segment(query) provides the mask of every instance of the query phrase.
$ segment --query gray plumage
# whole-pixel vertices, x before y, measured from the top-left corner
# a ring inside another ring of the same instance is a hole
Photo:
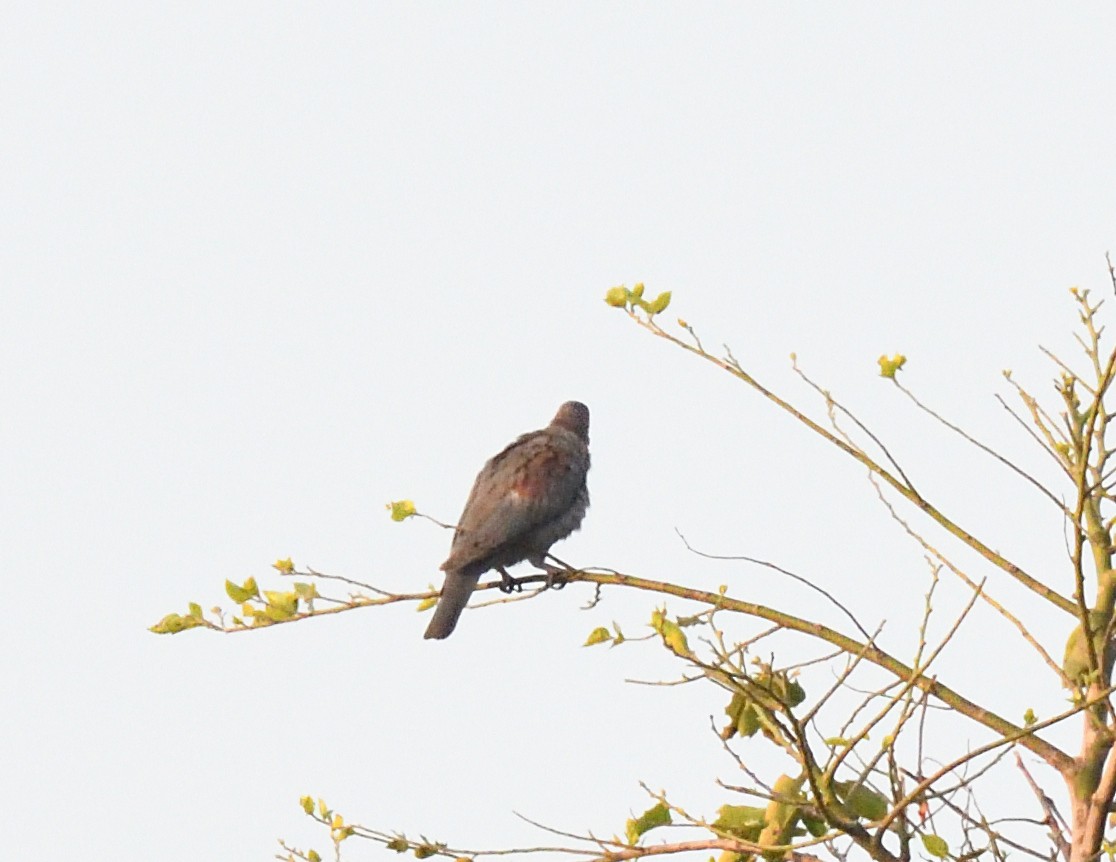
[[[424,637],[440,639],[451,634],[481,575],[490,570],[507,567],[525,560],[540,568],[546,568],[545,557],[552,545],[579,528],[589,504],[586,476],[590,465],[588,449],[589,410],[584,404],[572,400],[562,405],[547,428],[524,434],[487,462],[478,475],[458,524],[448,559],[440,567],[446,574],[441,596]]]

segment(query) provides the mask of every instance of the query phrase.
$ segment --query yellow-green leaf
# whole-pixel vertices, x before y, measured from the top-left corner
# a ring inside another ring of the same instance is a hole
[[[295,567],[291,558],[277,560],[272,566],[282,574],[290,574],[294,572]]]
[[[405,853],[410,849],[410,845],[404,836],[397,836],[385,844],[385,848],[400,853]]]
[[[1032,708],[1028,708],[1025,712],[1023,719],[1025,727],[1029,727],[1037,722],[1037,717]]]
[[[756,807],[739,805],[725,805],[718,809],[718,819],[711,825],[716,829],[727,832],[746,840],[753,841],[757,838],[765,823],[765,809]]]
[[[605,297],[605,302],[612,307],[625,307],[628,303],[631,295],[627,288],[623,286],[617,286],[608,290]]]
[[[167,615],[154,625],[149,627],[149,631],[159,634],[174,634],[202,624],[199,618],[191,616],[184,617],[176,613],[172,613]]]
[[[308,862],[321,862],[321,857],[319,853],[314,849],[310,849],[307,854],[307,858]]]
[[[583,646],[590,646],[606,642],[610,642],[612,639],[610,632],[606,627],[596,627],[589,635]]]
[[[416,608],[416,612],[423,612],[435,606],[438,601],[438,597],[429,597],[420,601]]]
[[[414,502],[409,500],[393,501],[387,507],[390,511],[390,515],[393,521],[400,522],[416,514],[416,508]]]
[[[664,643],[672,652],[681,657],[688,657],[692,656],[685,634],[677,624],[668,618],[663,610],[657,609],[652,614],[651,626],[662,638]]]
[[[672,294],[669,290],[660,294],[653,300],[649,303],[647,309],[648,313],[654,315],[662,312],[669,306]]]
[[[320,818],[324,820],[329,818],[331,812],[322,798],[318,798],[317,801],[318,810]]]
[[[721,732],[722,739],[727,740],[738,734],[743,737],[753,736],[760,729],[760,721],[754,705],[750,699],[740,692],[735,692],[732,697],[729,704],[725,709],[725,713],[729,716],[730,722]]]
[[[293,591],[287,592],[265,591],[264,596],[267,602],[264,612],[268,618],[274,621],[280,621],[288,619],[296,614],[299,598],[297,593]]]
[[[890,357],[883,355],[879,357],[878,362],[880,369],[880,375],[886,378],[894,379],[896,374],[904,365],[908,358],[901,354],[896,354]]]
[[[319,597],[315,584],[311,584],[296,582],[293,585],[295,593],[297,593],[298,597],[307,602]]]
[[[1063,670],[1071,682],[1080,685],[1090,682],[1090,669],[1091,659],[1088,644],[1083,627],[1079,624],[1071,633],[1067,641],[1063,662]],[[1089,622],[1093,637],[1094,655],[1099,659],[1102,653],[1104,644],[1104,631],[1108,623],[1103,613],[1098,611],[1089,611]]]
[[[311,796],[305,795],[300,798],[300,804],[302,808],[307,815],[312,815],[314,811],[314,802]]]
[[[645,287],[643,283],[641,282],[635,284],[631,290],[631,295],[636,298],[641,298],[643,295]]]
[[[932,857],[943,859],[949,857],[949,850],[948,843],[936,834],[924,834],[920,837],[926,850]]]
[[[245,582],[244,586],[240,586],[228,580],[225,581],[225,589],[227,594],[232,601],[239,603],[244,603],[255,597],[259,593],[255,586],[255,582],[253,578]],[[253,588],[249,590],[249,584]]]
[[[798,800],[802,800],[801,788],[807,778],[804,774],[796,778],[783,774],[775,782],[772,788],[774,797],[765,809],[764,818],[764,826],[757,839],[757,843],[766,846],[788,844],[793,835],[795,826],[802,810]],[[770,862],[775,862],[784,858],[784,853],[772,851],[763,857]]]
[[[635,844],[643,834],[656,827],[671,824],[670,810],[664,803],[660,802],[643,813],[640,817],[628,820],[626,824],[626,836],[630,844]]]
[[[203,614],[201,606],[198,603],[192,602],[188,604],[189,614],[189,617],[201,620]]]

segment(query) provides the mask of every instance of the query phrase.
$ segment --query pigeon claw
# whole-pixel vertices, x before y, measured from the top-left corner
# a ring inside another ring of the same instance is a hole
[[[547,577],[544,589],[552,589],[556,591],[563,589],[567,583],[565,575],[565,570],[560,568],[549,565],[544,565]]]
[[[514,592],[522,592],[523,586],[521,582],[512,576],[502,567],[498,567],[497,570],[501,576],[502,582],[499,587],[500,591],[506,594],[510,594]]]

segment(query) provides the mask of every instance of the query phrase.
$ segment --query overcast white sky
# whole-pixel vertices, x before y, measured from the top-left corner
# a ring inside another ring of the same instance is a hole
[[[426,619],[404,605],[229,637],[199,631],[160,639],[145,629],[168,611],[224,603],[223,580],[267,579],[276,557],[402,590],[437,583],[449,536],[425,522],[390,523],[382,506],[403,496],[444,521],[456,518],[479,465],[515,435],[545,423],[559,402],[576,397],[592,408],[592,508],[583,530],[556,550],[565,560],[709,586],[841,625],[840,617],[797,584],[739,564],[698,561],[680,546],[675,527],[704,550],[769,557],[837,591],[871,625],[887,618],[884,644],[907,659],[927,569],[880,509],[861,473],[737,383],[639,331],[600,300],[610,285],[640,281],[675,294],[672,310],[773,384],[818,409],[788,368],[788,354],[859,410],[957,519],[1067,592],[1057,515],[1015,479],[923,423],[875,373],[879,353],[907,353],[906,383],[1026,464],[1045,464],[993,400],[1004,367],[1046,392],[1050,373],[1035,345],[1071,350],[1070,284],[1109,290],[1103,255],[1116,245],[1116,12],[1110,4],[987,4],[203,3],[8,3],[0,15],[0,406],[0,545],[5,563],[0,848],[19,859],[267,859],[278,836],[325,850],[325,836],[298,811],[299,795],[319,794],[353,820],[473,847],[540,840],[513,810],[562,828],[610,833],[647,804],[639,778],[707,814],[728,800],[711,779],[738,780],[707,729],[720,692],[625,686],[625,677],[663,678],[676,668],[650,644],[605,652],[579,648],[590,628],[614,620],[638,634],[654,601],[618,591],[587,613],[584,588],[466,615],[450,641],[423,642]],[[976,618],[942,672],[1010,717],[1060,708],[1061,692],[990,616]],[[1027,601],[1028,621],[1060,650],[1066,624]],[[966,598],[953,583],[943,588],[943,610]],[[1003,598],[1020,596],[991,573]]]

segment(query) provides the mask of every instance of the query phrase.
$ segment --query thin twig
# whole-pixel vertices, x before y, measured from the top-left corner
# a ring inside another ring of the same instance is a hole
[[[1016,765],[1022,773],[1044,812],[1043,822],[1047,825],[1052,840],[1065,862],[1069,862],[1071,854],[1071,845],[1066,839],[1063,830],[1066,826],[1065,821],[1058,812],[1054,802],[1038,785],[1024,764],[1019,754],[1015,752]]]
[[[799,582],[822,595],[845,614],[862,635],[867,639],[871,638],[867,631],[859,622],[849,609],[831,594],[808,579],[773,563],[744,555],[721,555],[700,551],[692,546],[678,528],[674,528],[676,533],[690,552],[707,559],[727,561],[740,561],[747,562],[776,571]]]

